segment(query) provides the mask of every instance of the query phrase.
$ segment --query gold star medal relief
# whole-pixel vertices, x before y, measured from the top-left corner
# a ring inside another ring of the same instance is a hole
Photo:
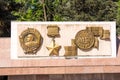
[[[59,56],[59,51],[61,47],[62,46],[60,46],[54,42],[56,41],[54,40],[53,40],[50,45],[49,45],[46,47],[49,51],[49,56],[56,56],[54,55]]]
[[[20,44],[25,54],[36,54],[40,47],[42,43],[42,39],[41,35],[37,29],[31,28],[27,28],[29,29],[24,30],[19,37]]]
[[[49,56],[59,56],[59,51],[61,47],[60,45],[56,44],[55,39],[55,37],[59,36],[59,27],[56,25],[50,25],[47,27],[48,31],[47,35],[52,38],[52,40],[51,44],[46,47],[47,48],[49,52]]]

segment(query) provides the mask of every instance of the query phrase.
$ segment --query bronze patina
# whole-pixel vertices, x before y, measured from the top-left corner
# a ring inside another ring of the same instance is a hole
[[[105,40],[110,40],[110,31],[109,30],[105,30],[104,29],[103,34],[100,38],[100,39]]]
[[[59,36],[59,27],[56,25],[50,25],[48,26],[47,27],[48,31],[47,35],[50,37],[55,37]]]
[[[47,28],[47,33],[48,31],[47,35],[52,38],[52,43],[45,48],[47,48],[49,52],[49,56],[59,56],[59,51],[61,47],[61,46],[55,43],[55,37],[58,37],[59,35],[59,27],[56,25],[48,25]]]
[[[93,47],[95,40],[93,33],[87,30],[82,30],[78,32],[75,37],[75,41],[76,47],[77,45],[79,49],[86,50],[91,49]]]
[[[77,56],[77,47],[75,46],[64,46],[65,52],[64,56],[66,57],[67,56]]]
[[[21,46],[25,54],[36,54],[36,53],[39,49],[42,43],[42,38],[38,30],[37,30],[33,28],[29,28],[25,30],[24,30],[19,37],[20,43]]]

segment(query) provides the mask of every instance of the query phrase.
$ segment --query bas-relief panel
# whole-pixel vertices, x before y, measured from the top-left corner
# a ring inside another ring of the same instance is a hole
[[[57,58],[57,59],[76,58],[84,58],[109,57],[115,57],[116,55],[116,40],[115,22],[12,22],[11,29],[12,30],[11,35],[11,58],[14,59],[32,59],[30,58],[37,59],[48,59],[46,58],[52,59]]]

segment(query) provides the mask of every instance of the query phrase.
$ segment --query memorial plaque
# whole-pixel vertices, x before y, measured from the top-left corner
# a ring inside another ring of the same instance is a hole
[[[23,49],[24,53],[27,54],[36,54],[36,53],[39,49],[42,43],[42,38],[39,32],[37,32],[39,31],[33,28],[29,28],[27,29],[21,33],[21,35],[19,37],[20,44]]]
[[[14,59],[57,59],[66,59],[66,57],[75,57],[76,59],[83,58],[95,58],[116,57],[116,23],[114,22],[14,22],[14,20],[11,24],[11,58]]]

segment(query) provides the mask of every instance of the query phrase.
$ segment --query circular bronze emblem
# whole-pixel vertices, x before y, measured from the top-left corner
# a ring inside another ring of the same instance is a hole
[[[95,40],[93,35],[92,32],[86,30],[82,30],[78,32],[75,37],[75,43],[79,48],[83,50],[87,50],[93,47],[94,43]]]
[[[40,47],[42,40],[42,38],[38,30],[37,30],[33,28],[29,28],[27,29],[21,33],[21,35],[19,37],[20,42],[21,46],[23,49],[25,54],[35,54],[37,52]]]

